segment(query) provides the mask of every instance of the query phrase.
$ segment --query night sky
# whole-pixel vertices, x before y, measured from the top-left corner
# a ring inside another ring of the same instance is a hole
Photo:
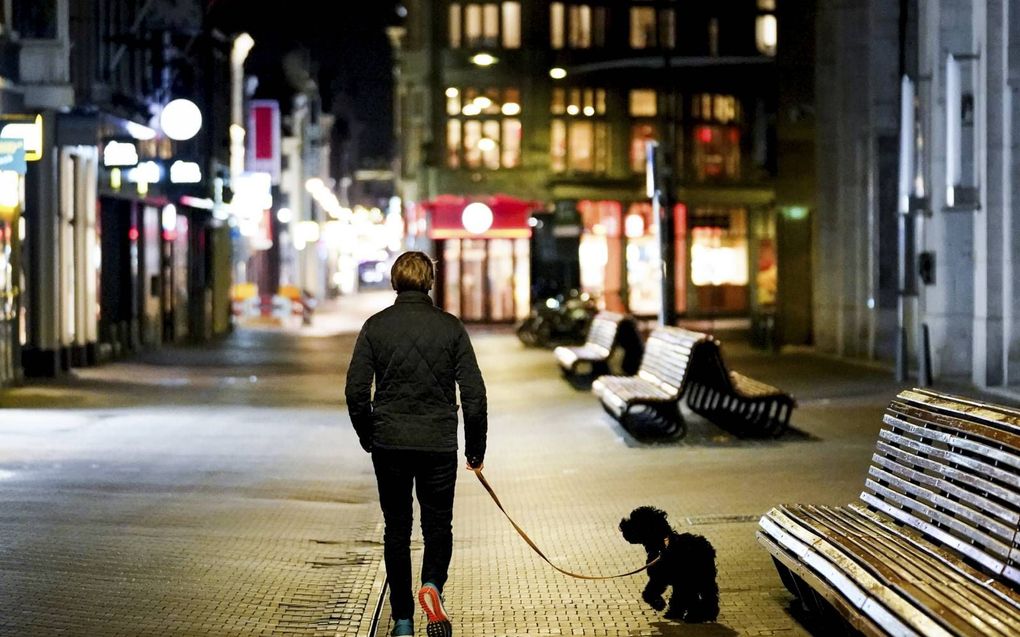
[[[392,149],[392,77],[390,47],[384,30],[386,26],[398,22],[396,0],[342,0],[329,2],[306,0],[287,0],[283,2],[253,2],[249,0],[212,0],[209,10],[209,21],[225,33],[234,34],[246,31],[255,39],[256,44],[246,63],[246,71],[259,77],[259,86],[254,97],[279,99],[284,115],[289,111],[294,82],[299,81],[304,68],[318,84],[323,102],[323,110],[338,115],[336,135],[357,134],[362,161],[388,158]]]

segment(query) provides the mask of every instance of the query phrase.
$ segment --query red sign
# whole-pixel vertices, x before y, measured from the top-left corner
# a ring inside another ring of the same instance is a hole
[[[533,211],[542,208],[542,202],[522,200],[505,195],[471,198],[452,195],[441,195],[420,205],[429,212],[431,219],[429,236],[433,239],[468,238],[492,239],[497,238],[529,238],[531,234],[530,218]],[[467,229],[464,222],[464,211],[469,203],[484,203],[492,212],[492,221],[488,229],[480,233],[474,233]]]
[[[281,124],[279,104],[274,100],[251,100],[248,119],[246,168],[248,172],[263,172],[271,175],[273,185],[279,185],[281,169]]]

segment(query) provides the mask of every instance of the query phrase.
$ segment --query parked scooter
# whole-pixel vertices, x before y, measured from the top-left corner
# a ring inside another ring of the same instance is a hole
[[[583,343],[592,320],[598,310],[595,300],[587,293],[574,289],[565,295],[561,294],[538,301],[533,307],[531,313],[517,328],[517,335],[524,345],[534,347],[549,347],[558,345]]]

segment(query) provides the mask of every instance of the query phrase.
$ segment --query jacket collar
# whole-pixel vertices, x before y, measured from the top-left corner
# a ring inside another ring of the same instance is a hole
[[[417,291],[405,291],[397,294],[395,303],[424,303],[430,305],[435,305],[432,299],[428,294]]]

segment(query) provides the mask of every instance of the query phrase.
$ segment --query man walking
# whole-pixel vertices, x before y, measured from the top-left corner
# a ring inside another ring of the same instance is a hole
[[[487,406],[485,387],[467,331],[458,318],[437,308],[428,295],[435,279],[435,265],[429,256],[421,252],[407,252],[398,257],[391,270],[391,282],[398,295],[394,305],[368,318],[358,337],[347,376],[346,397],[349,413],[362,447],[372,455],[384,521],[384,557],[390,588],[391,613],[395,621],[393,636],[414,635],[410,547],[412,524],[412,490],[416,491],[420,508],[424,550],[418,599],[428,619],[428,637],[451,637],[453,628],[443,605],[442,595],[452,554],[452,519],[458,448],[456,387],[459,386],[465,426],[465,452],[468,469],[481,469],[486,448]]]

